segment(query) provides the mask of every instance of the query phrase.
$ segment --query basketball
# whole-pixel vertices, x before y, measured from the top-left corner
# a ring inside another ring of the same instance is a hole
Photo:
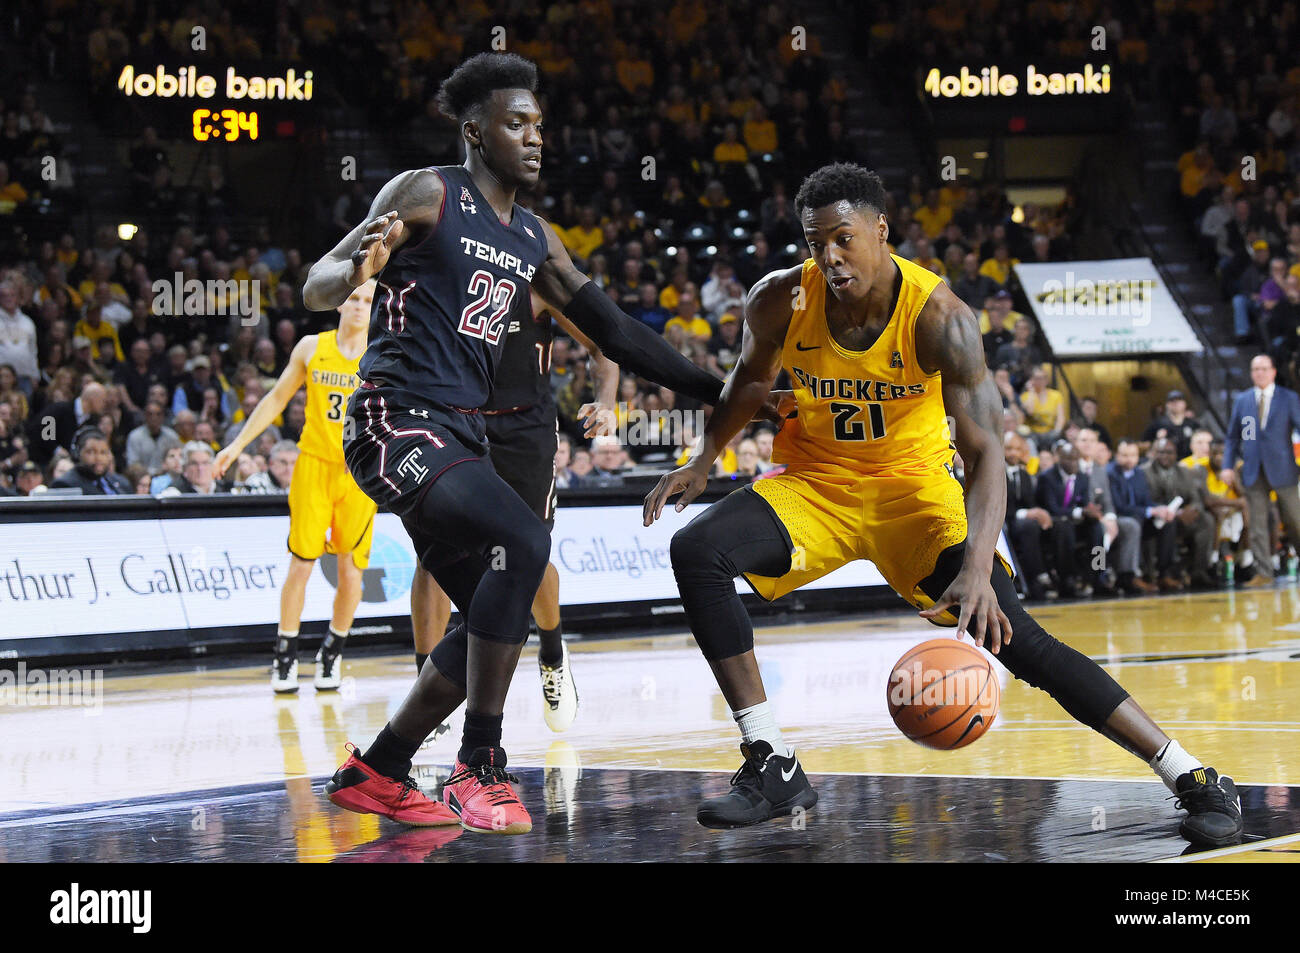
[[[908,651],[892,669],[888,687],[889,712],[900,731],[911,740],[930,748],[952,750],[968,745],[983,735],[992,724],[998,711],[1000,690],[992,665],[984,654],[972,644],[949,638],[937,638],[925,642]]]

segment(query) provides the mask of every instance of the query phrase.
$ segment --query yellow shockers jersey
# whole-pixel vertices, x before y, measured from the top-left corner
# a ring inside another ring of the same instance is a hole
[[[804,263],[801,282],[803,308],[794,310],[784,346],[782,361],[791,379],[798,408],[798,416],[786,422],[774,440],[773,461],[790,465],[839,466],[858,473],[874,475],[930,475],[952,464],[953,449],[941,392],[940,373],[927,374],[918,363],[915,346],[915,323],[932,290],[942,282],[937,275],[904,259],[890,255],[903,274],[897,305],[879,339],[866,351],[850,351],[833,340],[826,318],[827,283],[812,258]]]
[[[348,399],[359,384],[359,358],[349,360],[342,355],[337,344],[337,330],[319,333],[316,347],[308,363],[306,386],[307,398],[305,423],[299,442],[300,450],[325,461],[345,466],[342,446],[344,418]]]
[[[812,259],[805,263],[802,275],[802,307],[794,310],[783,350],[783,364],[792,379],[799,415],[786,422],[776,438],[773,459],[788,465],[782,474],[756,480],[749,489],[765,499],[789,534],[792,546],[791,569],[778,578],[744,574],[759,596],[774,600],[857,559],[870,560],[898,593],[921,609],[935,602],[919,585],[934,572],[939,554],[967,538],[963,491],[952,470],[953,449],[942,397],[940,374],[925,374],[916,358],[915,321],[941,278],[899,257],[893,257],[903,276],[897,305],[879,339],[865,351],[846,350],[832,339],[825,313],[827,285]],[[945,611],[940,624],[955,625],[958,618]]]

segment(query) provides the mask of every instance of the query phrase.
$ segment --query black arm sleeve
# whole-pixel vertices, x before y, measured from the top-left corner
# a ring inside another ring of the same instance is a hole
[[[724,381],[699,368],[648,327],[623,313],[593,282],[587,281],[563,309],[564,315],[593,340],[604,354],[616,363],[660,385],[709,405],[716,405],[720,398]]]

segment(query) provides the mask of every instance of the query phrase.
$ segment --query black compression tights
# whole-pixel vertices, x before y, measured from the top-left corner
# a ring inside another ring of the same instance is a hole
[[[470,461],[448,468],[427,491],[418,508],[404,518],[422,564],[427,567],[464,618],[464,622],[441,640],[430,657],[434,670],[417,680],[416,689],[394,719],[394,728],[410,739],[447,704],[447,685],[435,690],[437,673],[469,695],[469,709],[479,714],[500,715],[522,645],[526,639],[532,602],[550,556],[550,535],[544,524],[486,462]],[[468,555],[447,564],[447,554],[460,551]],[[425,730],[431,730],[439,721],[433,720]]]
[[[692,632],[706,659],[715,661],[746,653],[753,649],[753,628],[736,588],[733,580],[744,571],[764,576],[780,576],[789,570],[792,547],[788,534],[765,499],[748,488],[736,491],[712,506],[673,536],[670,552],[682,601]],[[1128,694],[1096,663],[1051,636],[1022,608],[1010,575],[996,562],[991,581],[1001,609],[1011,623],[1014,638],[995,656],[1014,676],[1048,692],[1076,719],[1097,731]],[[921,583],[922,590],[936,600],[960,570],[966,546],[963,542],[940,553],[934,572]]]

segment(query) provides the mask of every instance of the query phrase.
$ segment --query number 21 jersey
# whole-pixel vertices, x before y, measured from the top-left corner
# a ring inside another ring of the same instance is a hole
[[[436,228],[420,241],[408,241],[392,257],[377,278],[367,350],[360,363],[361,376],[372,384],[405,390],[426,401],[449,408],[478,409],[490,401],[496,369],[512,321],[531,320],[530,282],[549,252],[540,220],[516,203],[509,223],[499,220],[463,165],[430,168],[445,184],[442,211]]]

